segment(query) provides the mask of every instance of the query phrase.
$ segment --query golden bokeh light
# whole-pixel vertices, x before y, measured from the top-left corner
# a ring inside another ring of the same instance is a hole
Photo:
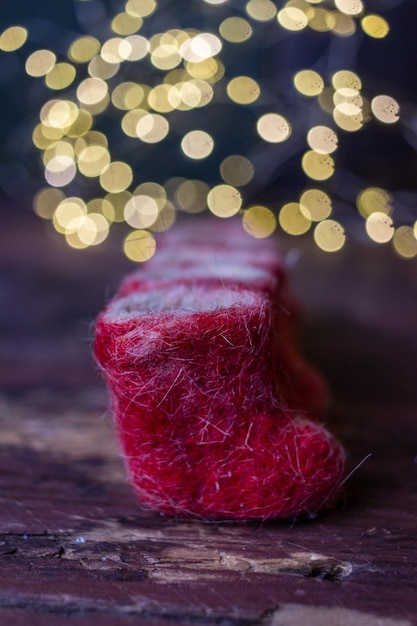
[[[117,223],[124,222],[124,209],[126,204],[132,197],[132,193],[126,190],[124,191],[114,193],[110,192],[105,195],[105,201],[109,203],[112,208],[110,213],[111,217],[111,221]],[[108,220],[109,219],[107,214],[105,212],[104,214]],[[106,204],[102,209],[105,209]]]
[[[135,194],[126,204],[124,210],[124,218],[127,223],[134,228],[139,229],[147,228],[153,225],[157,218],[159,213],[158,206],[154,198],[147,195]]]
[[[138,84],[134,82],[126,81],[128,82],[123,82],[116,86],[112,93],[111,98],[112,104],[117,108],[123,110],[131,110],[136,108],[143,102],[145,95],[144,89]]]
[[[377,187],[370,187],[361,191],[356,200],[356,205],[358,210],[362,217],[366,219],[374,212],[378,212],[390,215],[392,211],[392,197],[390,193],[384,189]]]
[[[180,92],[176,88],[166,84],[161,84],[154,87],[150,92],[148,96],[148,105],[155,111],[162,113],[170,112],[179,107],[182,102]]]
[[[158,69],[167,71],[179,66],[182,61],[182,57],[180,51],[175,45],[164,44],[159,46],[152,52],[151,57],[151,63]]]
[[[259,239],[269,237],[276,229],[277,225],[277,221],[275,216],[269,208],[261,205],[257,205],[250,207],[243,212],[242,220],[243,228],[252,236]]]
[[[237,103],[246,105],[251,104],[259,98],[261,91],[258,83],[252,78],[248,76],[239,76],[232,79],[227,86],[227,94],[231,100]]]
[[[109,201],[104,198],[94,198],[87,203],[87,210],[88,214],[99,213],[97,214],[103,215],[110,224],[115,222],[115,211],[113,205]]]
[[[78,231],[76,229],[74,230],[67,231],[63,234],[65,234],[65,239],[68,245],[73,248],[79,250],[80,250],[84,249],[88,247],[88,245],[81,241],[78,235]],[[80,222],[81,224],[81,219]]]
[[[335,5],[339,11],[348,15],[355,16],[360,15],[364,11],[364,7],[362,1],[363,0],[335,0]]]
[[[139,16],[134,16],[126,12],[121,12],[114,17],[111,23],[111,30],[116,34],[124,36],[131,35],[139,31],[143,24],[143,18]]]
[[[97,104],[103,101],[108,94],[108,86],[106,82],[99,78],[87,78],[81,82],[77,88],[77,97],[80,103],[88,106]]]
[[[297,90],[303,95],[311,97],[317,96],[323,91],[324,87],[324,82],[321,76],[316,72],[312,70],[300,70],[294,77],[294,84]]]
[[[234,16],[223,20],[219,27],[219,31],[222,37],[227,41],[233,43],[241,43],[247,41],[252,35],[253,31],[249,22],[243,18]]]
[[[78,63],[85,63],[90,61],[99,53],[101,46],[99,40],[91,36],[82,36],[73,41],[68,51],[68,58],[72,61]]]
[[[76,71],[73,65],[65,62],[60,63],[56,63],[46,75],[45,80],[46,85],[51,89],[56,90],[60,90],[64,89],[73,83],[76,76]]]
[[[168,31],[164,32],[159,32],[155,33],[149,38],[150,52],[151,53],[161,46],[167,45],[173,47],[177,50],[179,48],[177,40],[175,36]],[[186,40],[189,40],[190,37],[186,36]]]
[[[313,12],[311,17],[308,21],[308,26],[313,30],[320,32],[327,32],[334,29],[335,23],[336,25],[335,13],[322,8],[316,8]]]
[[[35,195],[33,205],[38,216],[44,219],[52,219],[54,213],[58,205],[64,200],[65,196],[64,192],[60,189],[52,187],[48,187],[42,189]]]
[[[186,177],[180,176],[174,176],[167,179],[163,182],[163,186],[166,193],[168,199],[174,201],[175,193],[178,188],[182,183],[187,181]],[[209,188],[206,192],[208,193]]]
[[[385,95],[379,95],[374,98],[371,102],[371,106],[372,112],[377,120],[386,124],[391,124],[396,123],[399,119],[399,105],[397,101],[393,98],[389,96]]]
[[[343,227],[340,223],[334,220],[326,219],[326,220],[319,222],[314,229],[314,240],[320,249],[327,252],[336,252],[342,249],[345,243],[346,237]]]
[[[302,159],[302,167],[306,175],[313,180],[319,180],[321,181],[326,180],[332,176],[334,172],[334,163],[333,158],[329,155],[316,152],[313,149],[305,153]]]
[[[92,145],[82,150],[78,157],[78,169],[85,177],[95,177],[100,176],[109,165],[111,159],[107,148],[97,145]]]
[[[48,120],[45,120],[34,129],[39,129],[43,137],[50,141],[49,142],[48,146],[63,138],[66,132],[68,127],[64,126],[65,125],[59,126],[55,126],[49,125]]]
[[[54,143],[50,146],[44,151],[42,159],[45,167],[51,159],[55,157],[62,156],[67,156],[74,160],[75,152],[73,146],[70,142],[66,141],[59,141]]]
[[[278,12],[277,18],[280,25],[284,28],[291,31],[297,31],[302,30],[306,28],[309,22],[306,14],[299,8],[290,6],[287,6]]]
[[[50,49],[30,50],[24,65],[27,76],[41,78],[48,89],[65,93],[53,96],[42,107],[32,134],[49,187],[41,189],[34,199],[34,210],[41,218],[49,220],[71,247],[80,249],[105,243],[113,224],[121,222],[134,230],[124,239],[124,253],[134,262],[146,261],[155,254],[157,233],[170,229],[179,213],[198,214],[207,210],[221,219],[240,214],[243,229],[256,239],[270,236],[279,227],[291,236],[310,232],[321,251],[334,252],[344,247],[346,234],[334,215],[344,211],[345,193],[333,204],[339,182],[344,185],[344,150],[337,151],[348,133],[400,122],[400,103],[391,96],[365,89],[353,58],[318,58],[300,69],[300,64],[277,59],[275,44],[302,46],[308,30],[313,42],[322,37],[334,43],[335,51],[355,48],[356,37],[382,39],[390,34],[389,19],[367,11],[364,0],[245,0],[240,7],[227,0],[198,0],[188,18],[168,19],[170,8],[154,0],[126,0],[88,34],[75,36],[71,44],[64,44],[63,59]],[[390,241],[400,257],[416,257],[417,226],[404,226],[389,192],[358,179],[356,206],[364,221],[359,230],[379,245]],[[291,164],[310,181],[278,211],[264,204],[263,190]],[[28,38],[26,27],[14,26],[0,33],[0,51],[19,50]],[[262,63],[252,62],[262,40],[266,41]],[[172,178],[165,167],[173,159]],[[230,146],[224,139],[230,125]],[[151,165],[156,164],[154,183]],[[352,37],[350,45],[340,40]]]
[[[344,88],[336,90],[333,96],[333,101],[335,108],[347,116],[356,116],[362,113],[363,103],[363,99],[361,95],[353,90],[349,88]]]
[[[103,189],[109,192],[116,193],[126,190],[132,182],[133,176],[132,168],[126,163],[119,161],[112,161],[100,175],[100,184]]]
[[[122,119],[121,126],[125,134],[130,137],[136,138],[138,137],[137,130],[137,126],[140,121],[143,117],[147,116],[149,112],[144,109],[133,109],[124,115]]]
[[[191,81],[181,82],[171,87],[168,93],[168,98],[169,102],[173,108],[182,111],[188,111],[194,108],[199,108],[206,105],[211,101],[214,92],[210,86],[206,81],[199,81],[193,78]]]
[[[301,212],[305,217],[311,221],[321,221],[328,218],[331,214],[332,210],[332,204],[330,196],[321,190],[315,189],[308,189],[301,195],[299,203]]]
[[[268,0],[249,0],[246,5],[246,11],[251,18],[257,21],[262,22],[266,22],[272,20],[276,16],[277,10],[276,6],[272,1]]]
[[[211,83],[215,83],[221,80],[225,73],[225,69],[222,63],[218,59],[210,58],[197,63],[191,62],[186,62],[185,65],[187,73],[195,79],[206,80]]]
[[[93,130],[84,134],[83,136],[78,138],[75,142],[74,146],[75,150],[75,154],[79,157],[83,150],[90,146],[100,146],[107,149],[108,145],[108,141],[106,135],[98,131]]]
[[[193,108],[198,108],[206,106],[210,103],[215,93],[209,83],[203,80],[192,79],[185,82],[178,83],[171,88],[168,93],[168,99],[171,105],[178,110],[189,110]]]
[[[163,83],[170,86],[174,86],[179,84],[183,84],[187,82],[191,79],[190,74],[182,67],[176,68],[166,73],[163,79]]]
[[[170,229],[174,224],[176,220],[176,210],[173,204],[169,201],[167,201],[164,206],[159,212],[157,219],[155,221],[149,228],[152,232],[164,232]]]
[[[131,260],[137,262],[144,262],[150,259],[155,254],[156,248],[156,241],[152,234],[146,230],[139,229],[132,232],[125,238],[123,247],[125,255]]]
[[[358,131],[362,128],[363,124],[363,113],[359,112],[354,114],[348,114],[343,112],[340,108],[336,107],[333,113],[333,118],[336,124],[343,130],[350,132],[354,132]]]
[[[56,62],[56,55],[50,50],[43,49],[33,52],[27,59],[25,65],[25,69],[28,75],[35,77],[39,77],[44,76],[50,72],[54,66]]]
[[[187,157],[197,160],[206,158],[212,153],[214,146],[214,140],[207,132],[200,130],[193,130],[186,134],[181,141],[181,146],[182,150]]]
[[[62,138],[64,133],[61,129],[57,128],[52,128],[41,123],[34,128],[32,135],[32,142],[38,149],[43,150],[47,149],[51,145]]]
[[[76,118],[69,126],[65,127],[65,133],[67,137],[74,138],[80,137],[86,134],[91,128],[93,124],[93,118],[90,112],[83,109],[78,109]]]
[[[95,56],[90,62],[88,66],[88,71],[89,75],[93,78],[97,78],[107,80],[111,78],[117,74],[120,68],[120,63],[110,63],[106,61],[100,56]]]
[[[126,58],[126,60],[131,61],[138,61],[146,57],[150,49],[150,45],[148,40],[144,37],[140,35],[132,35],[125,38],[125,41],[129,44],[130,48],[129,54]]]
[[[223,185],[218,185],[211,189],[207,197],[207,205],[211,212],[215,215],[222,218],[228,218],[238,213],[241,208],[243,200],[242,196],[237,189],[230,185],[221,184]]]
[[[186,30],[178,28],[172,28],[167,32],[173,39],[173,40],[178,47],[181,47],[183,43],[189,39],[194,35],[196,31],[190,29]]]
[[[390,28],[388,22],[381,16],[373,14],[368,14],[361,20],[361,24],[362,28],[367,35],[373,38],[379,39],[384,38],[388,35]]]
[[[199,33],[192,38],[185,41],[181,47],[181,52],[182,56],[186,61],[199,62],[215,56],[221,51],[222,45],[221,40],[216,35],[209,33]]]
[[[50,127],[55,129],[59,129],[65,132],[65,129],[71,126],[77,119],[79,110],[75,103],[68,100],[53,99],[47,102],[42,108],[40,113],[40,117],[43,127]]]
[[[362,82],[359,76],[355,73],[349,70],[340,70],[333,74],[332,79],[332,84],[335,90],[341,90],[347,88],[357,93],[362,89]]]
[[[103,60],[110,64],[118,64],[123,61],[128,57],[131,52],[131,47],[128,41],[120,37],[114,37],[107,40],[103,45],[101,49],[100,55]]]
[[[76,231],[79,224],[86,214],[86,209],[85,204],[83,204],[80,198],[74,197],[66,198],[59,204],[54,213],[52,220],[53,225],[56,231],[62,234],[65,234]]]
[[[414,229],[410,226],[403,225],[396,229],[392,240],[394,249],[399,256],[405,258],[413,258],[417,256],[417,240],[414,234]]]
[[[165,190],[163,186],[157,183],[150,181],[139,184],[134,191],[134,195],[144,195],[152,198],[155,202],[159,211],[162,210],[166,203],[167,199],[167,195]]]
[[[174,191],[174,196],[175,202],[179,209],[191,214],[200,213],[207,208],[207,198],[210,188],[206,182],[199,180],[181,180]]]
[[[281,228],[287,233],[291,235],[301,235],[307,232],[311,226],[311,221],[301,210],[300,203],[292,202],[284,205],[281,209],[278,217]]]
[[[309,130],[307,137],[307,141],[311,149],[320,154],[331,154],[337,149],[338,143],[338,138],[335,132],[331,128],[324,126],[315,126]]]
[[[160,142],[168,135],[169,129],[169,124],[166,118],[159,114],[147,113],[140,118],[136,126],[136,134],[139,139],[146,143],[152,144]]]
[[[292,130],[289,122],[281,115],[274,113],[267,113],[259,118],[257,124],[257,131],[261,138],[270,143],[280,143],[287,140],[291,134]]]
[[[366,231],[369,237],[374,241],[378,243],[385,243],[391,240],[394,234],[393,221],[386,213],[376,211],[370,214],[366,221]]]
[[[58,187],[62,187],[67,185],[75,178],[77,169],[73,158],[63,155],[65,156],[56,156],[50,160],[45,168],[45,179],[51,186]]]
[[[87,213],[87,208],[83,200],[77,197],[69,197],[63,199],[58,205],[54,214],[54,219],[56,226],[60,228],[62,233],[68,230],[75,230],[77,229],[81,219],[85,217]]]
[[[0,50],[7,52],[12,52],[17,50],[22,47],[25,43],[28,37],[28,33],[27,29],[21,26],[11,26],[3,31],[0,35]]]
[[[157,6],[155,0],[128,0],[125,9],[128,14],[134,17],[140,17],[144,18],[152,14],[155,10]]]
[[[109,223],[103,215],[96,213],[91,213],[80,219],[77,226],[77,234],[81,242],[89,246],[99,245],[106,239],[109,233]]]
[[[220,165],[220,174],[225,183],[238,187],[247,185],[253,178],[254,174],[254,167],[249,159],[241,155],[231,155],[223,160]]]
[[[349,37],[355,34],[356,30],[356,23],[354,19],[350,16],[339,12],[340,11],[329,11],[328,14],[328,19],[331,23],[331,29],[333,33],[341,37]]]

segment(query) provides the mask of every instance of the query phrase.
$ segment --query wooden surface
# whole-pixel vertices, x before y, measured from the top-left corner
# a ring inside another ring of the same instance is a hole
[[[205,523],[158,516],[141,510],[126,482],[122,463],[113,438],[104,389],[91,358],[91,322],[129,265],[111,247],[100,253],[71,251],[45,234],[41,220],[9,217],[2,233],[0,377],[0,623],[11,625],[163,625],[178,624],[231,626],[270,625],[404,626],[417,624],[417,368],[416,263],[398,260],[386,249],[350,245],[339,255],[319,254],[308,241],[299,248],[300,259],[292,271],[293,285],[304,305],[303,342],[308,353],[328,376],[335,398],[328,425],[346,445],[352,470],[371,453],[346,483],[343,500],[335,511],[310,521],[260,524]]]

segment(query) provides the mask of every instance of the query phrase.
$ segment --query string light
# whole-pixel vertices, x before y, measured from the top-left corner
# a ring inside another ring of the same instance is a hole
[[[305,30],[340,39],[340,46],[360,29],[364,35],[376,40],[389,36],[391,26],[383,16],[367,12],[365,0],[289,0],[278,7],[269,0],[247,0],[237,13],[230,0],[192,0],[193,11],[200,10],[199,28],[181,28],[182,15],[177,15],[175,27],[161,28],[170,5],[152,0],[127,0],[118,13],[107,20],[110,36],[101,38],[97,33],[78,36],[71,43],[64,58],[52,50],[39,49],[28,55],[24,65],[27,75],[42,81],[51,95],[41,109],[32,134],[33,145],[41,154],[47,186],[41,189],[33,201],[36,214],[51,222],[73,248],[83,248],[104,243],[114,223],[123,222],[133,230],[124,239],[123,250],[136,263],[149,259],[156,251],[155,233],[172,227],[178,212],[196,214],[207,210],[222,219],[241,214],[243,229],[256,238],[268,237],[279,227],[287,233],[299,236],[311,231],[315,242],[322,251],[337,252],[345,244],[346,232],[336,216],[339,204],[333,196],[340,167],[338,149],[345,136],[363,130],[369,123],[383,127],[401,123],[400,105],[390,94],[368,93],[359,75],[349,67],[327,74],[305,66],[292,72],[293,98],[301,107],[285,108],[271,86],[248,61],[264,37],[284,30],[287,37],[302,38]],[[408,259],[417,255],[417,225],[400,223],[394,211],[395,202],[388,190],[364,185],[355,202],[369,239],[381,244],[391,241],[396,253]],[[299,156],[298,167],[307,180],[298,197],[281,205],[252,204],[267,177],[264,154],[277,164],[294,155],[294,145]],[[23,26],[12,26],[0,33],[0,52],[16,53],[31,35]],[[230,128],[230,146],[223,140],[229,129],[213,111],[218,104],[244,112],[245,128]],[[174,176],[159,178],[159,153],[165,161],[171,159]],[[239,133],[246,138],[244,151],[232,142]],[[243,74],[236,70],[236,58],[242,59],[238,66],[248,68]],[[156,180],[149,180],[149,172],[154,171]],[[207,109],[202,118],[199,109]]]

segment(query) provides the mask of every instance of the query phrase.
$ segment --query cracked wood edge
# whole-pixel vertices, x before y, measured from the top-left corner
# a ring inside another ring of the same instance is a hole
[[[108,520],[84,532],[69,531],[47,535],[39,533],[21,535],[4,533],[0,535],[0,556],[27,559],[57,558],[76,562],[84,568],[101,571],[134,566],[144,577],[157,583],[168,583],[227,578],[230,573],[261,574],[269,576],[288,575],[322,579],[337,583],[342,582],[362,566],[314,552],[289,550],[282,541],[275,544],[273,557],[266,555],[271,550],[262,545],[254,546],[250,536],[243,537],[239,528],[230,527],[213,529],[210,525],[197,527],[191,523],[178,524],[169,528],[169,534],[162,528],[128,528],[117,520]],[[135,545],[135,556],[133,565],[125,564],[123,554],[126,544]]]

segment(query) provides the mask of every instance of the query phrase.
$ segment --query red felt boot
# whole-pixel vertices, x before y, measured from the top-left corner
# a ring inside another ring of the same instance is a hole
[[[277,290],[249,289],[241,284],[221,285],[206,275],[182,281],[173,261],[172,280],[160,287],[151,282],[155,279],[150,271],[148,288],[128,288],[130,278],[122,287],[122,292],[99,317],[96,329],[96,356],[105,374],[111,397],[115,421],[131,480],[142,504],[158,511],[216,519],[257,519],[282,518],[312,514],[333,503],[344,474],[344,454],[340,445],[324,428],[288,404],[289,395],[285,389],[286,379],[275,365],[281,348],[277,330]]]

